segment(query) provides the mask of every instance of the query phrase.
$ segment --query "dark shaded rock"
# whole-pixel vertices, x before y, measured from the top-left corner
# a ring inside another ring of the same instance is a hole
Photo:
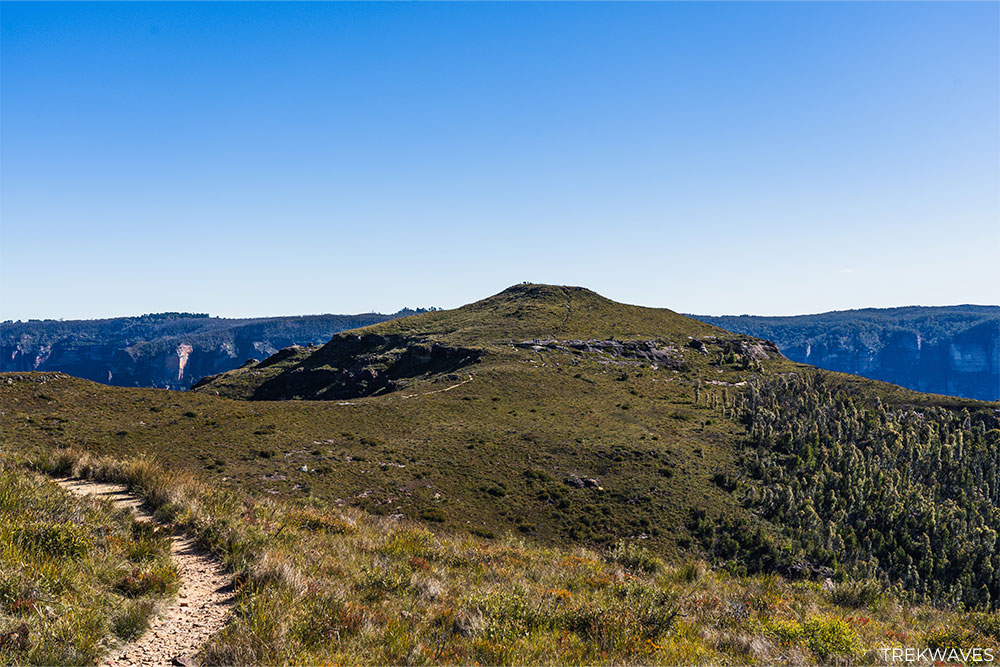
[[[708,349],[704,342],[697,339],[691,339],[688,346],[694,349],[703,354],[708,354]]]
[[[45,371],[62,371],[74,376],[112,385],[188,389],[201,377],[220,373],[240,367],[239,359],[255,360],[292,345],[325,344],[335,333],[413,314],[420,311],[404,310],[394,314],[328,315],[247,319],[212,318],[205,314],[169,313],[101,320],[0,322],[0,372]]]
[[[328,343],[259,385],[250,397],[254,400],[281,400],[297,398],[316,400],[342,400],[391,392],[405,385],[408,379],[429,375],[449,374],[480,359],[482,351],[396,335],[384,336],[373,334],[344,334],[335,337]],[[301,350],[288,349],[262,362],[255,368],[267,368],[295,358]],[[211,382],[212,378],[206,378],[198,387]]]

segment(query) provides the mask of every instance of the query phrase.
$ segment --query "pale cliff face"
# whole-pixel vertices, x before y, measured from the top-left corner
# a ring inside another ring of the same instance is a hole
[[[337,332],[407,315],[413,311],[403,311],[395,315],[370,314],[351,316],[338,315],[276,318],[253,320],[228,320],[203,316],[159,316],[66,322],[54,321],[0,324],[0,371],[61,371],[71,375],[113,385],[187,389],[201,378],[234,369],[250,358],[264,358],[289,345],[324,344]]]
[[[953,395],[984,400],[1000,400],[1000,308],[987,306],[960,306],[956,307],[926,308],[875,309],[793,317],[700,317],[705,321],[730,330],[772,340],[789,359],[829,370],[851,373],[889,382],[920,391]]]

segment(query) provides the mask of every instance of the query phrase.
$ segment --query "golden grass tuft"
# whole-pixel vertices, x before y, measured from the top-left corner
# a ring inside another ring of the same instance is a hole
[[[147,460],[118,461],[65,450],[37,465],[55,471],[62,469],[129,484],[157,512],[222,556],[232,570],[239,589],[232,622],[202,651],[206,664],[362,664],[791,664],[871,661],[875,650],[894,640],[921,645],[963,643],[988,637],[1000,627],[994,616],[908,605],[891,591],[875,590],[867,582],[837,584],[831,591],[814,582],[790,582],[774,575],[738,576],[710,569],[702,560],[674,564],[634,543],[621,542],[602,552],[581,548],[566,550],[540,546],[522,536],[505,535],[493,540],[431,531],[417,522],[372,516],[353,510],[330,510],[308,504],[241,496],[212,489],[193,477],[166,472]]]

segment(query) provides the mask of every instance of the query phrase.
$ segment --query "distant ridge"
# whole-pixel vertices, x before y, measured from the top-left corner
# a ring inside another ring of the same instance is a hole
[[[0,371],[58,371],[110,385],[186,389],[203,376],[237,368],[249,358],[263,358],[286,346],[317,344],[327,341],[334,333],[425,311],[405,309],[393,314],[319,315],[229,319],[212,317],[201,313],[157,313],[140,316],[87,320],[36,320],[0,323]]]
[[[912,306],[881,309],[877,308],[837,311],[802,316],[690,316],[725,329],[770,340],[790,359],[829,370],[845,372],[894,383],[915,390],[985,400],[1000,400],[1000,306],[968,305],[934,307]]]

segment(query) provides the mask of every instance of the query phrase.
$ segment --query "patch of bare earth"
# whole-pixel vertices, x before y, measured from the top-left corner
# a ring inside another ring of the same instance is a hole
[[[182,535],[173,535],[171,545],[171,556],[179,571],[180,586],[177,598],[162,609],[151,622],[149,630],[140,638],[111,652],[103,664],[117,666],[187,665],[194,664],[194,656],[205,643],[225,625],[233,599],[232,580],[218,561],[205,551],[198,548],[192,539]],[[122,485],[67,478],[55,480],[61,487],[74,494],[109,499],[115,506],[130,509],[139,521],[155,521],[154,516],[143,507],[141,502]]]

